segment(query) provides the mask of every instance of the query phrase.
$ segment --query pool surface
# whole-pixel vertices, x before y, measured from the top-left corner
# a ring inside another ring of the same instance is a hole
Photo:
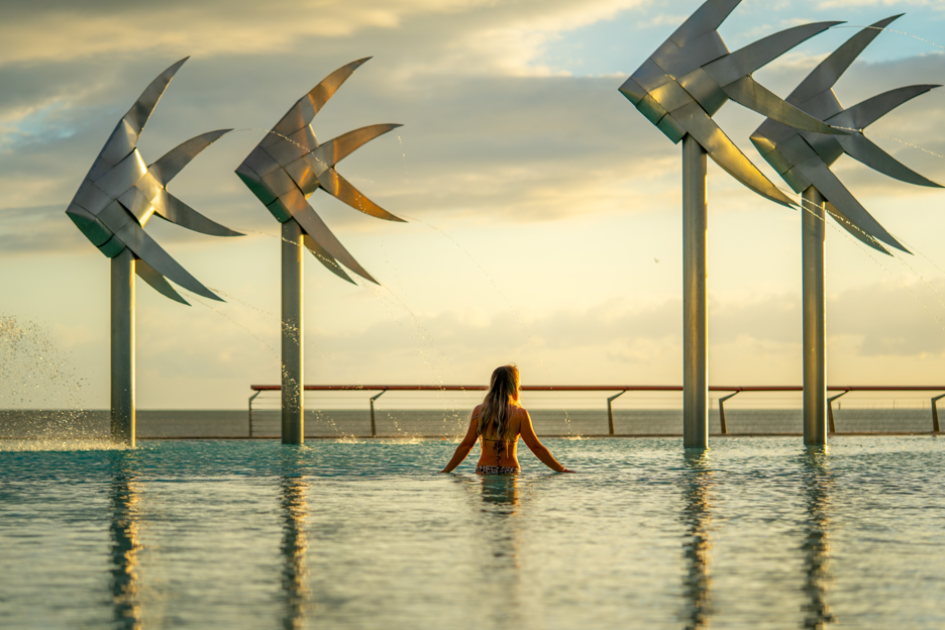
[[[581,472],[574,475],[552,474],[522,447],[523,474],[516,477],[476,477],[472,455],[454,475],[437,474],[455,448],[454,440],[318,440],[299,448],[270,441],[147,441],[135,450],[36,450],[58,446],[30,441],[0,441],[0,628],[457,628],[496,629],[697,628],[945,628],[945,472],[945,440],[929,437],[839,437],[826,452],[807,452],[796,437],[719,439],[703,456],[685,455],[679,439],[545,439],[561,462]]]

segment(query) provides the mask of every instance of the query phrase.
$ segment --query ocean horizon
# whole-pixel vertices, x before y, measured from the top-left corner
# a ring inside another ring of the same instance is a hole
[[[278,437],[280,433],[280,411],[276,409],[253,410],[251,423],[247,409],[237,410],[138,410],[136,414],[137,436],[142,439],[157,438],[255,438]],[[76,438],[93,439],[107,437],[109,428],[109,410],[0,410],[0,439]],[[469,409],[377,409],[375,415],[376,437],[459,437],[466,431]],[[834,411],[836,434],[903,434],[932,433],[931,408],[884,409],[865,408],[842,408]],[[538,436],[606,436],[609,432],[607,409],[535,409],[530,411]],[[802,411],[798,409],[725,409],[728,435],[802,435]],[[371,435],[370,411],[366,409],[305,409],[305,436],[313,438],[365,437]],[[625,436],[682,436],[682,409],[614,409],[614,434]],[[718,408],[709,411],[710,437],[722,436]]]

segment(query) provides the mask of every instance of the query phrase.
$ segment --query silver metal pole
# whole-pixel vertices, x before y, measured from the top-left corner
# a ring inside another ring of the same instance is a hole
[[[685,448],[708,448],[708,373],[707,350],[706,265],[706,237],[707,223],[706,190],[707,167],[705,150],[690,134],[683,139],[683,348],[684,355],[683,378],[683,428]]]
[[[282,295],[281,299],[282,317],[282,420],[281,435],[283,444],[302,444],[304,440],[304,402],[302,297],[303,246],[301,226],[292,218],[282,224]]]
[[[803,192],[802,227],[802,266],[803,352],[803,397],[804,441],[805,445],[822,445],[827,443],[826,347],[825,276],[825,239],[826,231],[824,198],[817,189],[812,186]]]
[[[111,440],[116,443],[134,447],[136,440],[135,413],[135,258],[130,249],[125,248],[120,254],[111,259],[111,349],[111,400],[110,433]]]

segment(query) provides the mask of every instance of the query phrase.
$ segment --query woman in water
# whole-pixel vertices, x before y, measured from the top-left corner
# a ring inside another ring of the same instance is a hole
[[[518,369],[513,364],[497,368],[492,375],[489,390],[482,403],[473,410],[467,434],[457,448],[452,458],[442,472],[450,473],[466,458],[478,439],[482,439],[481,456],[476,469],[477,474],[507,474],[518,473],[520,468],[517,456],[517,444],[519,435],[540,461],[556,472],[572,472],[557,462],[548,449],[542,445],[534,431],[529,414],[519,403],[520,377]]]

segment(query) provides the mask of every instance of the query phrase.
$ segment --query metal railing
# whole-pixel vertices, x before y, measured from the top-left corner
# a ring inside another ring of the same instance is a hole
[[[304,391],[351,391],[380,392],[369,398],[371,429],[371,435],[376,436],[376,430],[374,402],[387,392],[433,391],[444,392],[462,392],[485,391],[489,387],[480,385],[305,385]],[[524,392],[618,392],[606,399],[607,405],[609,435],[615,435],[612,401],[629,392],[683,392],[683,386],[616,386],[530,385],[520,387]],[[830,433],[837,433],[833,411],[833,401],[851,392],[945,392],[945,386],[827,386],[828,391],[840,393],[828,398],[827,405],[829,428]],[[728,432],[723,403],[741,393],[758,393],[803,392],[803,386],[709,386],[709,392],[725,392],[729,394],[718,398],[721,433],[725,436]],[[253,402],[263,391],[281,391],[281,385],[251,385],[252,394],[249,398],[249,436],[253,438]],[[932,433],[938,434],[940,430],[937,402],[945,397],[944,393],[931,397]]]

